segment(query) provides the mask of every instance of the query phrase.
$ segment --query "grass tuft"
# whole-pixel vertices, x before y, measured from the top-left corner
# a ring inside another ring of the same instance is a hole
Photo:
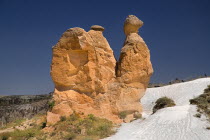
[[[153,113],[154,113],[158,110],[163,108],[175,106],[176,105],[174,101],[171,99],[167,97],[162,97],[158,99],[155,103],[156,103],[154,107],[153,108]]]

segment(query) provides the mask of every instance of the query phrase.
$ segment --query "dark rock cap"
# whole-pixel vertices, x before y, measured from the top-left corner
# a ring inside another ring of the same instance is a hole
[[[124,33],[127,35],[131,33],[138,33],[139,28],[143,26],[143,22],[137,17],[134,15],[129,15],[126,19],[124,23]]]
[[[99,25],[95,25],[91,26],[91,29],[97,31],[102,31],[103,32],[104,31],[104,27],[103,27]]]

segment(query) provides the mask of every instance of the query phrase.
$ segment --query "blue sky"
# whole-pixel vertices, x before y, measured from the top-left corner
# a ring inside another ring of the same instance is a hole
[[[123,32],[123,23],[127,15],[134,14],[144,22],[144,26],[140,30],[140,34],[147,44],[151,52],[151,59],[155,72],[150,82],[167,82],[176,78],[188,78],[200,75],[206,74],[210,75],[210,4],[209,0],[140,0],[112,1],[108,0],[102,1],[86,0],[82,1],[62,0],[0,0],[0,95],[15,94],[41,94],[48,93],[53,90],[54,86],[49,73],[52,53],[51,49],[57,42],[63,32],[69,28],[76,27],[80,27],[88,31],[92,25],[98,24],[105,27],[104,35],[107,39],[115,53],[115,56],[118,58],[125,36]]]

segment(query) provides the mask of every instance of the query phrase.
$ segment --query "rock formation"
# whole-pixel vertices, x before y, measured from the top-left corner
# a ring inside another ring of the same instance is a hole
[[[153,71],[150,59],[150,54],[146,44],[138,34],[138,29],[144,24],[135,16],[131,15],[126,18],[124,26],[124,31],[126,35],[126,39],[123,46],[118,63],[117,64],[112,50],[103,34],[104,28],[98,25],[92,26],[90,31],[87,32],[80,28],[72,28],[65,31],[57,44],[53,48],[53,55],[51,67],[51,76],[55,86],[53,98],[55,102],[55,105],[50,113],[48,113],[48,118],[58,118],[58,116],[68,116],[74,112],[74,111],[82,115],[94,114],[99,117],[103,117],[117,123],[123,122],[119,117],[119,112],[126,112],[131,119],[134,114],[141,113],[142,109],[139,100],[143,96],[151,75],[152,75]],[[48,124],[56,123],[54,120],[48,119]]]

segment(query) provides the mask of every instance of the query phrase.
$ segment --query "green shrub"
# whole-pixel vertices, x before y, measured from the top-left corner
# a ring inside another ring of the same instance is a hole
[[[127,115],[127,112],[125,111],[123,111],[119,113],[119,118],[121,119],[125,119]]]
[[[52,109],[55,105],[55,101],[54,100],[49,102],[48,103],[49,109],[52,110]]]
[[[163,97],[159,98],[155,103],[155,106],[153,108],[153,113],[154,113],[158,110],[163,108],[175,106],[176,105],[174,101],[171,99],[167,97]]]
[[[27,136],[30,137],[34,137],[36,135],[35,132],[28,132]]]
[[[66,121],[66,116],[61,116],[60,119],[60,121]]]
[[[4,134],[1,138],[0,136],[1,140],[8,140],[9,138],[9,136],[5,135]]]
[[[69,119],[72,121],[76,120],[80,118],[79,113],[78,115],[75,111],[73,114],[71,114]]]
[[[41,127],[42,129],[46,127],[47,123],[45,122],[43,122]]]
[[[96,119],[94,115],[93,114],[89,114],[88,116],[90,120],[95,120]]]
[[[208,86],[204,91],[204,93],[209,93],[210,91],[210,85],[208,85]]]
[[[194,115],[195,117],[200,118],[201,118],[201,114],[199,113],[198,113]]]
[[[98,120],[97,120],[92,123],[92,127],[88,127],[87,132],[88,135],[92,135],[99,136],[101,138],[107,137],[108,136],[113,133],[112,126],[113,128],[112,124],[113,123],[109,121],[104,119],[100,119]]]

